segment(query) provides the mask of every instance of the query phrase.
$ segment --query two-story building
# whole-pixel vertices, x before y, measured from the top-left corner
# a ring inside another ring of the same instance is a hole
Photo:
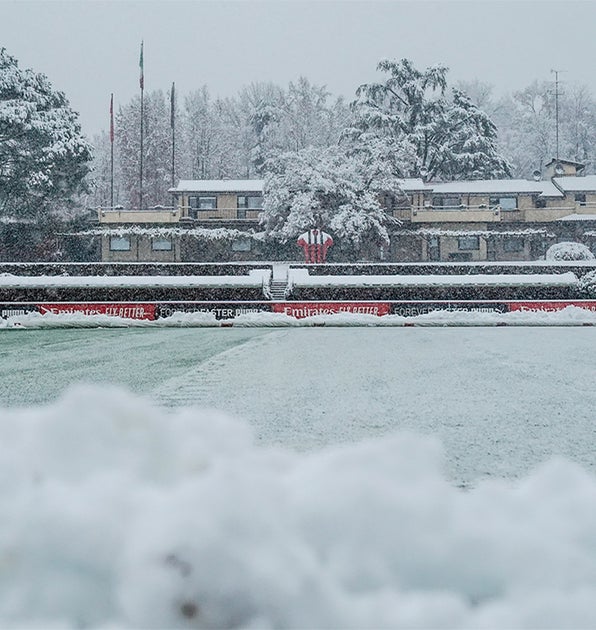
[[[533,180],[512,179],[422,183],[418,180],[404,180],[401,187],[411,200],[410,208],[393,208],[391,214],[401,220],[401,226],[393,231],[389,259],[396,260],[436,261],[536,260],[542,257],[552,243],[569,240],[587,244],[596,254],[596,175],[582,176],[583,165],[567,161],[552,161],[547,166],[543,177],[538,172]]]
[[[518,179],[430,182],[419,179],[403,179],[400,184],[405,196],[400,199],[383,198],[387,213],[400,222],[391,227],[391,246],[371,251],[371,260],[399,261],[434,261],[539,260],[552,243],[568,240],[585,243],[596,253],[596,175],[582,176],[583,165],[571,161],[553,160],[531,180]],[[281,252],[271,248],[264,239],[259,220],[263,198],[263,180],[181,180],[177,186],[170,189],[174,202],[172,206],[140,211],[100,209],[98,233],[102,240],[102,261],[236,261],[276,258]],[[282,255],[300,259],[300,252],[290,244]],[[332,248],[328,260],[335,260]]]
[[[232,261],[258,259],[262,255],[263,241],[259,228],[258,218],[262,208],[263,180],[181,180],[176,187],[170,189],[174,202],[171,207],[158,206],[148,210],[101,209],[99,215],[102,260],[123,262],[144,261],[167,262],[224,260]]]

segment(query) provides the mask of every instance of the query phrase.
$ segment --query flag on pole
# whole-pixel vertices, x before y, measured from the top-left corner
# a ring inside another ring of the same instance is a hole
[[[175,125],[175,84],[173,81],[171,89],[171,117],[170,121],[171,125],[171,128],[174,129]]]
[[[140,77],[139,81],[141,90],[145,89],[144,88],[144,77],[143,56],[143,40],[141,43],[140,56],[139,63],[140,73]]]
[[[111,94],[110,107],[110,142],[113,143],[114,141],[114,125],[113,104],[113,93]]]

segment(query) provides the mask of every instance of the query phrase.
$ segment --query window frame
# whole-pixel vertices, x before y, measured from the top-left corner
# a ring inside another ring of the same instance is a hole
[[[431,202],[433,208],[439,208],[443,210],[447,210],[460,209],[462,206],[462,199],[461,195],[449,194],[439,194],[432,195]]]
[[[263,204],[263,196],[259,194],[238,194],[237,197],[237,208],[241,208],[247,210],[262,210]],[[256,198],[258,201],[258,205],[251,205],[250,200],[255,200]],[[242,203],[241,200],[245,200]]]
[[[474,235],[470,235],[468,236],[461,236],[457,237],[458,243],[458,251],[463,252],[480,251],[480,236]],[[465,245],[465,241],[473,242],[474,246],[469,245]]]
[[[131,251],[132,247],[132,240],[130,236],[123,235],[121,236],[109,236],[109,250],[115,252]],[[115,247],[114,244],[116,241],[126,242],[127,246],[125,247]]]
[[[159,237],[153,237],[151,240],[151,247],[152,251],[173,251],[173,243],[171,238]],[[170,247],[157,247],[155,246],[160,243],[164,244],[167,243]]]
[[[194,194],[188,196],[188,205],[189,209],[198,212],[212,211],[218,209],[218,196],[214,194]],[[209,200],[213,200],[213,205],[208,207],[202,207],[202,202],[209,199]],[[194,200],[196,200],[196,204],[192,204]]]
[[[518,195],[489,195],[489,207],[499,206],[501,210],[506,212],[519,211]],[[502,200],[513,200],[515,203],[515,207],[509,207],[503,206]]]
[[[231,242],[231,250],[234,252],[248,252],[252,251],[252,240],[249,238],[242,237],[237,239],[236,239]]]
[[[510,253],[522,253],[525,249],[525,239],[520,236],[509,236],[503,238],[503,252]],[[514,242],[518,247],[513,247]]]

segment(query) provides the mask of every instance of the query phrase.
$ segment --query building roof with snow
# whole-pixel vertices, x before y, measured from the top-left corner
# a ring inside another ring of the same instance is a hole
[[[420,178],[405,178],[398,181],[400,187],[404,192],[423,191],[428,189],[428,185]]]
[[[567,192],[579,192],[588,191],[592,192],[596,191],[596,175],[587,175],[585,176],[566,176],[556,177],[554,180],[557,186],[558,186],[563,190]]]
[[[169,193],[232,193],[247,192],[262,193],[263,187],[263,179],[230,179],[228,180],[180,180],[177,186],[169,189]]]
[[[501,179],[493,180],[467,180],[439,183],[431,183],[427,184],[427,189],[431,192],[438,194],[476,194],[480,195],[503,194],[518,194],[522,193],[535,194],[544,197],[562,197],[565,195],[549,180]],[[563,178],[566,179],[580,179],[578,178]]]

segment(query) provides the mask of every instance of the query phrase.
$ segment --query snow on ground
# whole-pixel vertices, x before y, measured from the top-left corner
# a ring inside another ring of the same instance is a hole
[[[471,274],[457,275],[453,274],[435,275],[431,274],[411,275],[310,275],[309,269],[290,269],[288,275],[291,287],[379,287],[383,286],[398,287],[405,287],[409,286],[422,287],[448,286],[453,287],[482,286],[549,286],[572,287],[577,285],[578,279],[572,271],[559,274]]]
[[[236,327],[266,327],[359,326],[495,326],[499,325],[526,326],[553,326],[596,325],[596,312],[575,306],[568,306],[558,311],[521,310],[509,313],[487,312],[473,312],[461,310],[443,310],[415,316],[386,315],[382,316],[369,315],[346,312],[312,316],[299,319],[280,313],[263,312],[242,314],[224,323]],[[153,320],[138,320],[106,315],[88,315],[81,313],[31,313],[0,319],[0,329],[23,328],[33,329],[54,328],[123,328],[204,327],[217,327],[225,325],[211,313],[198,312],[194,313],[178,312],[171,316]]]
[[[50,276],[46,275],[34,276],[19,276],[8,274],[0,274],[0,288],[41,288],[45,289],[60,288],[138,288],[142,287],[161,288],[181,287],[188,288],[217,287],[260,287],[269,282],[272,273],[270,269],[252,269],[245,275],[225,276],[221,275],[207,276],[194,275],[190,276],[128,276],[124,275],[114,276]]]
[[[441,447],[434,438],[401,433],[306,453],[257,445],[247,425],[218,412],[184,408],[166,411],[121,390],[79,385],[56,403],[37,409],[3,410],[0,423],[0,625],[5,628],[470,628],[590,628],[596,625],[596,477],[574,464],[560,460],[547,462],[515,483],[494,478],[464,492],[444,479]]]
[[[191,328],[2,330],[0,445],[0,627],[7,628],[455,628],[596,628],[596,490],[593,413],[596,403],[593,327],[305,328]]]

